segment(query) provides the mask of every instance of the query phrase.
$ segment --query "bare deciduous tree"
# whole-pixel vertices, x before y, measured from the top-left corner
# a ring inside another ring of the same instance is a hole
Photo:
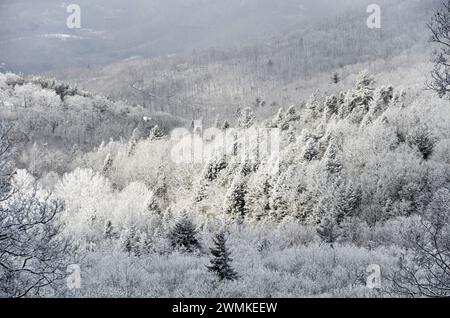
[[[45,288],[52,286],[66,276],[66,269],[68,257],[72,253],[72,248],[67,238],[61,237],[61,227],[57,221],[57,214],[60,210],[59,204],[46,197],[39,196],[36,190],[28,190],[19,189],[12,182],[13,169],[10,163],[11,149],[8,137],[10,129],[0,122],[0,174],[1,178],[0,191],[0,297],[12,297],[16,298],[41,295]]]
[[[441,47],[434,55],[434,68],[431,74],[432,78],[427,84],[428,87],[436,92],[441,98],[446,96],[450,91],[450,0],[447,0],[447,3],[443,3],[443,6],[436,12],[428,26],[432,34],[431,38],[431,42],[436,43]]]
[[[404,233],[404,240],[408,246],[407,253],[400,260],[399,265],[400,269],[392,277],[393,286],[392,291],[395,295],[414,297],[450,297],[450,227],[449,223],[450,213],[450,191],[446,189],[441,189],[435,195],[425,216],[420,219],[418,226]]]

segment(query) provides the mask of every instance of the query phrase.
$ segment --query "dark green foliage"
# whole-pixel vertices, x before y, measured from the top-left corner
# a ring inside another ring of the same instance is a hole
[[[225,212],[238,218],[243,218],[247,211],[245,197],[247,193],[247,184],[241,175],[236,176],[231,185],[226,196],[224,206]]]
[[[226,245],[226,240],[225,233],[222,231],[215,236],[214,241],[214,248],[211,248],[210,251],[212,257],[210,261],[211,265],[207,267],[209,272],[215,273],[219,277],[220,281],[227,280],[232,281],[238,279],[238,275],[234,269],[231,266],[232,259],[230,257],[230,252]]]
[[[169,238],[171,246],[175,249],[180,249],[191,253],[201,248],[201,245],[197,238],[197,230],[195,226],[185,211],[182,216],[174,226],[169,233]]]

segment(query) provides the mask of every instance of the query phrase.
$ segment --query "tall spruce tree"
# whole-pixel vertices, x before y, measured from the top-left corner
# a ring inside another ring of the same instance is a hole
[[[246,182],[244,178],[240,173],[234,179],[226,195],[224,203],[224,208],[225,212],[235,218],[244,218],[247,211],[245,197],[247,193],[247,186]]]
[[[220,231],[215,237],[214,242],[215,247],[210,249],[212,256],[210,261],[211,265],[207,267],[209,272],[215,273],[219,277],[220,281],[227,280],[232,281],[238,279],[238,275],[231,265],[232,260],[229,255],[231,254],[226,245],[226,237],[224,231]]]
[[[186,211],[184,211],[179,219],[169,233],[169,239],[172,247],[176,249],[181,249],[191,253],[201,248],[200,243],[197,238],[197,230],[195,226],[189,217]]]

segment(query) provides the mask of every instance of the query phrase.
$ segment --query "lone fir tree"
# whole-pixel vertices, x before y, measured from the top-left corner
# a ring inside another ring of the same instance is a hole
[[[113,239],[117,238],[117,233],[116,233],[113,225],[110,219],[106,223],[105,227],[104,236],[105,238],[110,240]]]
[[[181,217],[171,230],[169,233],[169,239],[172,247],[181,249],[191,253],[201,248],[201,246],[197,238],[197,230],[195,226],[189,217],[186,211],[184,211],[181,216]]]
[[[338,84],[340,81],[340,77],[338,73],[334,73],[332,77],[332,81],[334,84]]]
[[[226,240],[225,233],[222,231],[216,235],[214,239],[214,243],[215,247],[210,249],[212,255],[212,259],[210,261],[211,265],[207,267],[209,272],[215,273],[219,277],[220,281],[226,280],[230,280],[232,281],[238,279],[238,275],[234,269],[231,266],[232,259],[230,257],[230,253],[226,245]]]

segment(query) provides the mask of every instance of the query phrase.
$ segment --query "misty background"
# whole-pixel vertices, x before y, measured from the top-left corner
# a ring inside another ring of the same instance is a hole
[[[79,67],[88,67],[99,64],[107,64],[120,60],[141,57],[150,57],[180,54],[188,54],[213,47],[219,49],[230,49],[257,43],[263,43],[298,30],[306,30],[317,23],[326,21],[328,16],[336,16],[344,12],[348,15],[354,17],[349,11],[360,12],[361,24],[365,25],[367,1],[343,0],[339,1],[315,0],[232,0],[228,1],[216,0],[132,0],[125,3],[120,0],[78,0],[73,2],[81,6],[81,29],[68,29],[65,23],[69,15],[65,10],[72,2],[56,0],[43,0],[38,2],[30,0],[1,0],[0,5],[0,64],[4,63],[3,68],[14,72],[35,73],[64,68]],[[420,3],[420,1],[407,1],[411,3]]]

